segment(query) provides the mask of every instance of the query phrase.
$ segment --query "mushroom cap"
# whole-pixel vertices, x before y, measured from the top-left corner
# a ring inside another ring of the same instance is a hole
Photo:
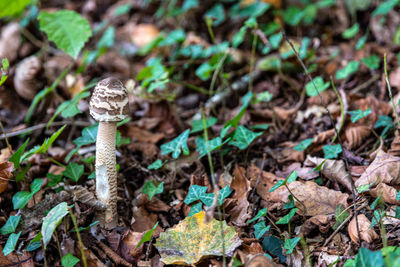
[[[129,113],[128,93],[126,89],[121,82],[115,78],[111,77],[102,80],[97,84],[93,92],[90,102],[90,113],[93,118],[97,121],[104,122],[114,122],[121,121],[127,118]]]

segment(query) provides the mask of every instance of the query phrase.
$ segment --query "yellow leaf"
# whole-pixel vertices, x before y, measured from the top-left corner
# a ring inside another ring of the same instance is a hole
[[[207,223],[204,221],[205,213],[203,211],[186,218],[173,228],[169,229],[167,232],[161,233],[155,245],[161,255],[161,261],[166,264],[192,265],[200,261],[203,257],[212,256],[222,256],[224,250],[226,256],[231,256],[236,248],[241,245],[241,241],[233,227],[227,225],[225,221],[218,221],[214,219]]]

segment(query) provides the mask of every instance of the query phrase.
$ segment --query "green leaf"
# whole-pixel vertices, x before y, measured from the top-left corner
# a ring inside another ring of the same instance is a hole
[[[335,212],[335,220],[336,218],[335,224],[331,227],[335,230],[343,223],[346,218],[350,215],[348,211],[343,208],[342,204],[340,204],[336,207]]]
[[[195,73],[198,77],[204,81],[208,80],[210,77],[212,72],[217,68],[217,64],[212,64],[208,61],[207,61],[202,64],[196,69]]]
[[[376,267],[383,266],[384,263],[382,253],[381,251],[371,251],[366,248],[362,247],[361,247],[358,253],[355,258],[355,266],[360,267]]]
[[[185,204],[188,205],[193,202],[199,200],[202,195],[206,193],[207,189],[207,187],[206,186],[192,185],[191,185],[189,189],[188,195],[186,197],[184,201]]]
[[[346,39],[350,39],[356,35],[359,31],[359,25],[360,24],[356,23],[354,25],[346,30],[342,33],[342,37]]]
[[[400,199],[400,190],[398,193],[397,191],[396,197],[396,201],[399,201]]]
[[[218,198],[218,205],[222,205],[225,198],[229,196],[232,192],[231,188],[227,185],[219,191]]]
[[[388,1],[384,1],[373,11],[372,16],[383,15],[385,15],[396,6],[397,3],[398,5],[398,0],[386,0]]]
[[[306,87],[305,85],[307,95],[311,97],[319,95],[318,94],[318,92],[320,93],[328,88],[329,88],[329,82],[323,82],[325,81],[321,78],[323,77],[318,76],[313,79],[314,82],[316,87],[317,87],[318,91],[317,93],[312,82],[311,81],[306,84]]]
[[[7,240],[7,241],[3,249],[4,256],[8,256],[7,255],[14,251],[15,247],[20,236],[21,232],[17,233],[19,234],[12,233]]]
[[[76,265],[80,260],[77,257],[73,256],[70,252],[62,257],[61,262],[63,267],[72,267]]]
[[[284,245],[285,250],[286,248],[286,254],[291,254],[293,251],[298,242],[300,241],[300,237],[296,237],[291,239],[286,239]]]
[[[152,229],[151,229],[147,231],[146,232],[143,236],[142,238],[136,247],[136,248],[141,247],[139,246],[145,242],[151,241],[152,236],[154,232],[154,231],[158,225],[159,222],[157,222]]]
[[[165,38],[165,39],[160,42],[158,46],[168,46],[176,44],[182,42],[186,39],[186,35],[184,30],[180,29],[176,29],[178,30],[171,31]]]
[[[285,184],[285,180],[279,180],[279,181],[275,183],[275,185],[268,191],[270,192],[274,192],[276,189]]]
[[[78,182],[79,178],[83,175],[84,170],[84,166],[83,165],[72,162],[73,163],[69,163],[66,168],[65,171],[62,172],[63,175],[75,182]]]
[[[303,13],[297,6],[292,5],[285,9],[285,10],[283,13],[283,18],[285,22],[292,26],[295,26],[300,23],[300,22],[304,15],[304,11]]]
[[[161,146],[161,154],[164,155],[171,153],[173,158],[176,159],[180,156],[181,152],[181,148],[182,150],[184,155],[188,155],[189,154],[189,150],[187,144],[187,139],[191,130],[187,129],[181,134],[177,137],[171,141],[162,145]]]
[[[277,49],[279,46],[283,37],[283,35],[280,31],[279,33],[274,34],[269,37],[268,40],[272,48]]]
[[[61,202],[56,206],[49,211],[46,217],[43,218],[43,222],[42,226],[41,231],[43,238],[43,242],[45,250],[47,245],[50,242],[52,234],[57,227],[61,221],[68,213],[68,204],[65,202]]]
[[[267,130],[269,128],[269,124],[254,124],[256,125],[252,125],[249,127],[253,130]]]
[[[250,220],[246,223],[250,223],[253,222],[262,217],[266,215],[267,213],[267,209],[269,208],[265,208],[260,210],[259,210],[256,216],[255,216]]]
[[[185,0],[183,3],[182,7],[182,11],[186,12],[187,11],[193,8],[195,8],[199,6],[199,4],[198,0]]]
[[[13,196],[12,201],[14,210],[19,209],[23,209],[27,203],[28,203],[32,196],[30,192],[24,191],[19,191]]]
[[[374,54],[370,56],[362,59],[362,61],[369,69],[374,70],[378,69],[380,64],[380,59],[376,54],[375,56]]]
[[[10,1],[0,1],[0,18],[2,18],[8,16],[12,16],[16,15],[20,13],[24,10],[27,5],[31,3],[31,0],[14,0]]]
[[[297,210],[297,208],[292,209],[290,212],[288,212],[290,213],[281,218],[275,223],[277,224],[288,224],[291,219],[295,214]]]
[[[224,22],[225,18],[225,13],[224,8],[222,4],[215,4],[211,9],[206,12],[205,16],[213,19],[213,25],[216,26],[217,26],[223,22]]]
[[[362,185],[356,188],[358,193],[362,193],[370,190],[370,189],[374,184],[375,183],[372,183],[368,184]]]
[[[232,41],[232,47],[236,48],[237,47],[243,42],[245,35],[247,31],[247,26],[242,26],[237,33],[233,36]]]
[[[190,211],[188,215],[189,216],[187,217],[192,216],[197,213],[201,211],[202,211],[202,205],[204,205],[200,202],[198,203],[197,203],[192,206],[191,205]]]
[[[214,151],[222,146],[222,141],[221,137],[217,137],[208,141],[208,148],[205,140],[202,136],[200,136],[195,139],[196,144],[196,151],[198,151],[200,155],[200,158],[204,156],[209,152],[213,152]]]
[[[298,175],[297,171],[295,170],[293,170],[286,179],[282,180],[280,180],[277,182],[275,184],[270,190],[269,192],[273,192],[278,188],[283,185],[285,185],[289,183],[293,182],[297,179]]]
[[[297,145],[293,148],[294,150],[299,151],[303,151],[307,149],[311,144],[313,142],[313,138],[308,138],[310,139],[306,139],[302,141]]]
[[[254,233],[256,238],[258,239],[262,237],[265,233],[266,232],[270,229],[270,225],[266,226],[265,221],[261,221],[254,225]]]
[[[59,175],[55,175],[52,173],[47,173],[46,176],[48,180],[47,186],[49,187],[53,187],[59,184],[62,180],[62,176],[61,174]]]
[[[162,182],[157,186],[155,186],[153,182],[149,180],[148,179],[145,183],[144,187],[143,185],[142,191],[143,193],[148,195],[151,201],[155,194],[160,194],[162,193],[164,188],[163,189],[164,182]]]
[[[279,257],[279,261],[282,263],[286,261],[286,257],[283,254],[283,250],[282,248],[284,243],[283,242],[283,241],[278,238],[274,236],[266,236],[263,240],[262,246],[264,250],[264,251],[268,251],[273,255]]]
[[[21,157],[24,152],[27,145],[29,141],[29,137],[19,149],[10,157],[9,161],[13,163],[14,163],[14,168],[17,169],[19,168],[21,161]]]
[[[203,120],[201,119],[199,120],[193,120],[191,124],[192,124],[192,129],[190,132],[190,133],[194,133],[198,132],[203,131],[205,127],[204,128]],[[208,128],[217,123],[217,118],[210,116],[211,117],[206,120],[206,128]]]
[[[84,145],[92,144],[96,142],[96,138],[98,129],[98,124],[97,124],[86,127],[82,131],[82,132],[81,136],[72,141],[74,142],[73,143],[79,147],[83,146]]]
[[[166,162],[161,161],[163,160],[158,159],[155,161],[146,168],[149,170],[156,170],[161,168],[165,163]]]
[[[215,197],[215,194],[213,193],[204,193],[200,196],[200,200],[208,207],[211,207]]]
[[[382,220],[382,218],[386,216],[386,214],[384,210],[374,210],[374,216],[372,220],[371,225],[368,227],[371,228],[377,224]]]
[[[372,109],[368,108],[364,111],[363,111],[360,109],[352,111],[348,111],[348,112],[351,116],[351,120],[353,123],[359,120],[364,117],[369,116],[367,115],[371,114],[371,110]]]
[[[113,46],[114,45],[115,31],[115,27],[111,26],[107,28],[107,29],[103,34],[96,46],[98,49],[105,48],[109,48]]]
[[[383,204],[384,203],[382,199],[382,194],[378,196],[378,198],[376,198],[370,206],[371,210],[375,210],[375,209],[377,206],[378,204],[381,209]]]
[[[245,127],[243,126],[239,126],[235,131],[235,132],[233,136],[233,140],[230,141],[229,144],[233,145],[239,148],[240,149],[246,149],[255,139],[261,135],[263,134],[261,133],[255,133],[249,130]]]
[[[342,151],[341,145],[339,144],[335,145],[327,145],[323,146],[323,150],[325,159],[328,159],[337,158],[338,156]]]
[[[364,47],[368,37],[368,33],[367,33],[359,39],[356,45],[356,49],[359,50],[363,48]]]
[[[357,61],[350,61],[345,67],[337,71],[336,75],[336,79],[341,80],[339,79],[344,79],[346,78],[358,70],[360,63]]]
[[[0,232],[2,235],[6,235],[12,233],[14,233],[19,223],[21,216],[22,215],[17,215],[19,216],[10,216],[5,224],[0,228]]]
[[[245,112],[253,97],[252,91],[251,93],[250,90],[247,94],[242,97],[242,105],[237,115],[231,120],[227,122],[224,126],[224,128],[229,127],[227,126],[236,127],[240,124],[239,123]]]
[[[26,249],[28,251],[33,251],[41,247],[42,246],[41,242],[42,238],[41,232],[39,232],[29,243]]]
[[[43,11],[41,11],[38,17],[40,29],[46,33],[50,41],[52,41],[56,44],[58,48],[70,55],[75,59],[77,58],[86,41],[93,35],[89,24],[87,20],[74,11],[68,10],[63,10],[51,13]]]

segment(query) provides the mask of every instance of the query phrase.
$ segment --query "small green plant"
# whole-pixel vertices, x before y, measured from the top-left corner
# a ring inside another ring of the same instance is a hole
[[[145,184],[142,189],[142,192],[147,195],[148,195],[150,200],[157,194],[159,194],[163,193],[164,187],[163,189],[164,182],[159,183],[157,186],[152,182],[154,181],[147,180],[145,183]]]

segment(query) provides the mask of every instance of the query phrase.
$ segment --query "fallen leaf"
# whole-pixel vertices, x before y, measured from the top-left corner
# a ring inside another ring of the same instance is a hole
[[[391,86],[395,88],[399,88],[400,86],[400,67],[397,68],[389,74],[389,81]]]
[[[361,176],[355,183],[356,187],[363,185],[367,185],[373,183],[376,185],[382,182],[388,184],[400,184],[400,157],[396,157],[384,152],[385,151],[379,151],[375,159],[369,166]]]
[[[227,225],[225,221],[221,222],[213,219],[208,223],[204,222],[205,216],[205,212],[203,211],[186,218],[173,228],[170,229],[160,235],[156,242],[155,246],[162,257],[160,260],[166,264],[172,264],[193,265],[200,261],[203,257],[212,256],[222,256],[224,251],[226,256],[231,256],[235,250],[242,242],[235,231],[233,227]],[[221,237],[221,226],[223,230],[223,234]],[[223,243],[226,248],[223,249]]]
[[[132,142],[146,143],[150,143],[155,144],[159,141],[164,138],[164,134],[162,133],[152,133],[148,131],[135,126],[130,125],[126,134],[126,135],[132,139]]]
[[[278,200],[271,199],[271,195],[269,192],[276,182],[283,179],[277,177],[277,176],[272,173],[264,171],[263,170],[258,183],[257,186],[256,185],[257,180],[260,172],[260,170],[257,166],[253,165],[251,165],[247,170],[247,175],[250,180],[252,188],[253,187],[256,186],[256,190],[257,193],[260,197],[269,202],[277,202],[280,200],[280,196]]]
[[[124,235],[122,239],[122,244],[127,247],[123,248],[128,250],[130,255],[134,258],[138,258],[142,253],[143,248],[143,244],[141,244],[138,248],[137,246],[141,240],[144,234],[144,232],[135,232],[128,230]]]
[[[247,267],[272,267],[283,266],[278,264],[277,264],[273,261],[264,255],[263,254],[259,254],[252,257],[247,261],[246,262],[244,266]]]
[[[316,166],[320,165],[324,160],[326,162],[322,165],[321,172],[322,174],[330,180],[341,184],[347,188],[350,192],[352,189],[351,182],[351,178],[347,171],[346,172],[345,163],[341,160],[335,160],[313,157],[308,157],[307,160],[311,162]]]
[[[0,195],[7,187],[8,182],[13,176],[12,172],[14,168],[14,164],[11,162],[4,162],[0,163]]]
[[[318,228],[321,233],[326,233],[330,230],[331,222],[333,223],[333,221],[334,215],[332,214],[330,215],[317,215],[310,218],[306,220],[301,228],[301,232],[304,236],[308,236],[312,231],[318,227]]]
[[[151,24],[139,24],[134,27],[131,37],[131,42],[139,47],[143,47],[148,44],[158,36],[160,32],[159,31],[157,27]]]
[[[347,128],[345,131],[346,142],[345,145],[346,145],[348,149],[353,149],[359,147],[362,143],[364,139],[370,135],[371,131],[370,127],[363,125],[359,125],[361,126],[356,126]]]
[[[400,157],[400,130],[398,129],[395,134],[395,136],[390,146],[390,150],[389,148],[388,153],[394,156],[399,157]]]
[[[396,198],[397,192],[396,188],[393,187],[384,183],[379,183],[376,187],[371,189],[369,194],[375,198],[378,198],[382,193],[382,199],[385,203],[394,204],[400,204],[400,201],[397,201]]]
[[[378,239],[379,237],[377,233],[372,229],[374,228],[370,228],[371,223],[367,217],[363,214],[359,214],[357,217],[360,234],[361,239],[369,243],[373,241],[374,239]],[[358,236],[356,223],[355,216],[350,222],[348,226],[348,232],[351,239],[354,243],[358,243]]]

